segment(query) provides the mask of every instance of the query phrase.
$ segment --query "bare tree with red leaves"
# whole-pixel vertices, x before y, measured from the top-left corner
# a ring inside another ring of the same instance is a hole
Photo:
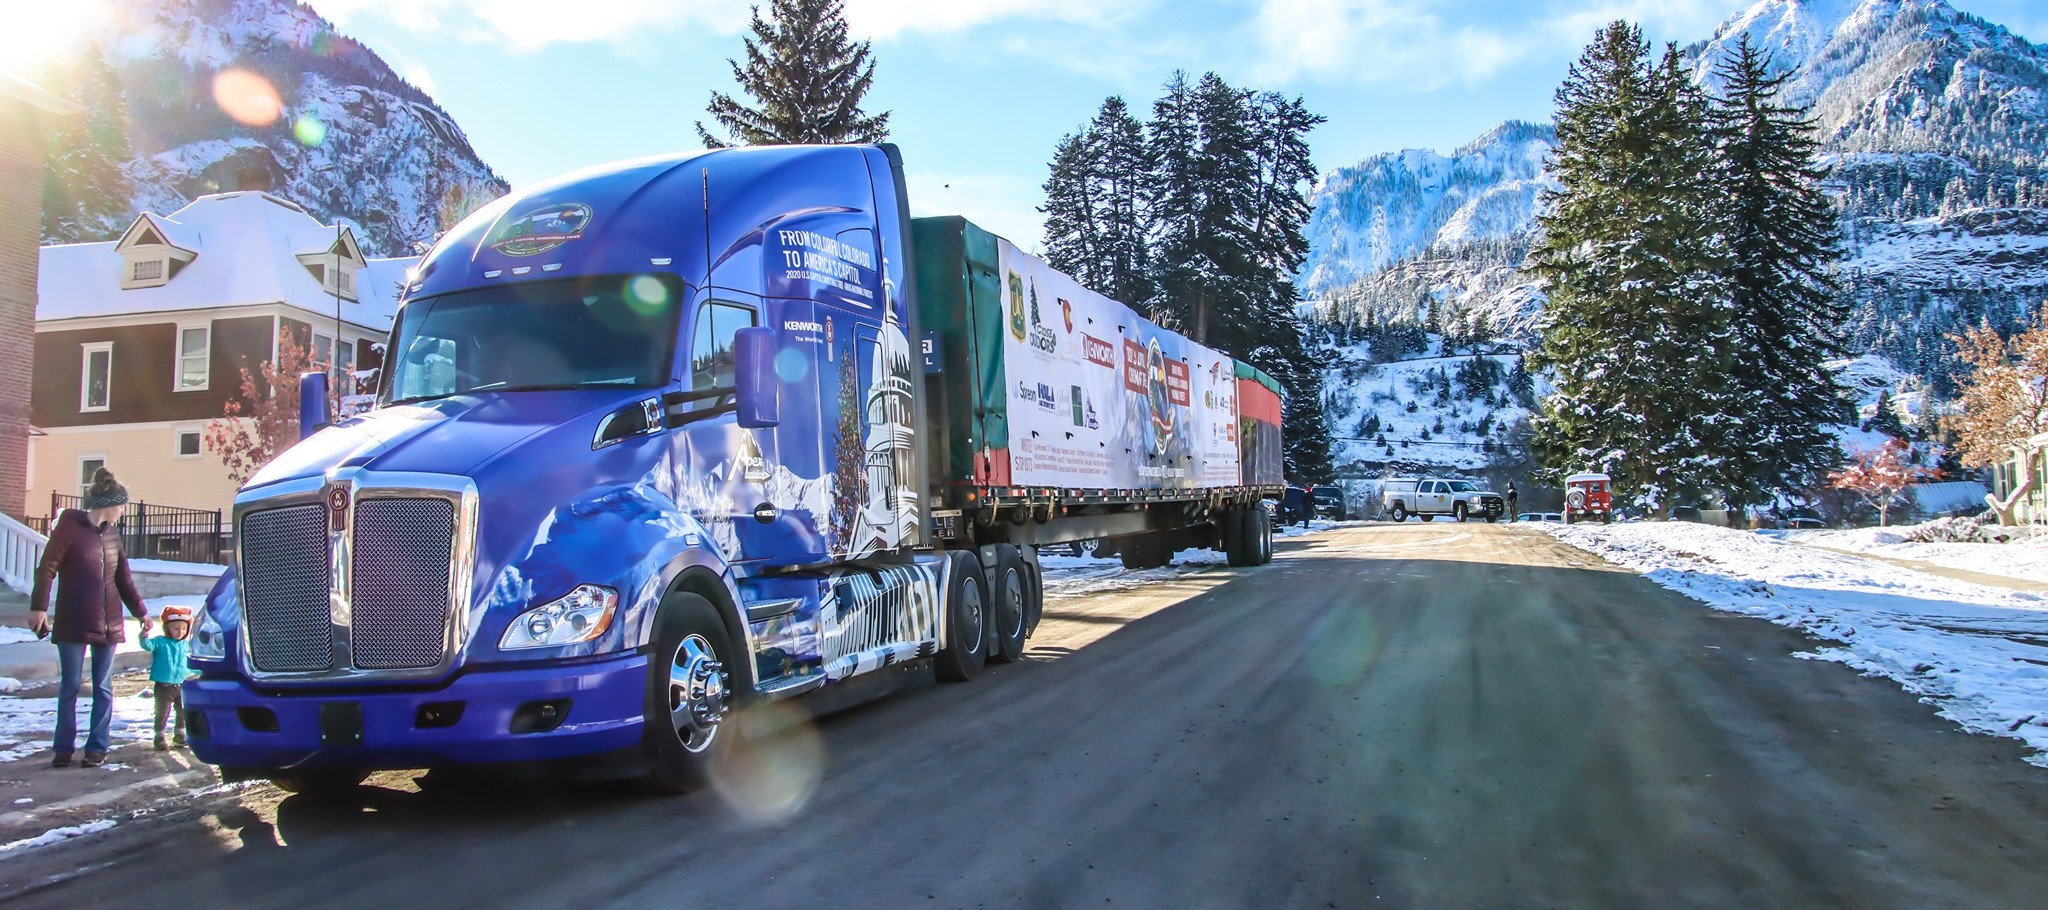
[[[205,447],[219,458],[238,487],[299,439],[299,375],[309,368],[307,351],[291,331],[279,332],[276,362],[262,362],[256,374],[246,367],[240,369],[240,396],[225,403],[224,416],[209,423],[203,435]],[[259,372],[262,380],[261,387],[256,380]]]
[[[2048,431],[2048,304],[2044,304],[2031,328],[2008,339],[1986,325],[1951,338],[1968,370],[1960,379],[1961,412],[1949,420],[1958,437],[1958,455],[1963,465],[1974,468],[2001,462],[2024,450],[2032,438]],[[2018,458],[2018,481],[2005,498],[1987,495],[1987,503],[2004,525],[2016,524],[2015,509],[2020,500],[2034,491],[2043,480],[2035,471],[2033,458]]]
[[[1879,512],[1881,526],[1888,524],[1889,510],[1901,494],[1915,483],[1940,478],[1940,470],[1913,463],[1911,448],[1901,441],[1893,440],[1877,448],[1853,453],[1847,465],[1830,476],[1830,483],[1835,488],[1853,492]]]

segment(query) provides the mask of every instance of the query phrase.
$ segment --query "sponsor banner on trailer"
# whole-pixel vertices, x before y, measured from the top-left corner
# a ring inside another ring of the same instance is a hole
[[[1180,488],[1235,485],[1239,476],[1234,365],[1231,359],[1144,320],[1127,307],[1091,291],[1005,240],[998,240],[1006,330],[1003,339],[1006,369],[1012,482],[1019,485],[1076,488]]]

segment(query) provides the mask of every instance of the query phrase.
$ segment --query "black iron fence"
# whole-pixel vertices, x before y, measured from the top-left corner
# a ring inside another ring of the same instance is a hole
[[[119,526],[125,549],[130,558],[147,558],[217,564],[224,564],[228,548],[221,512],[133,502],[129,504]],[[53,493],[49,518],[31,524],[40,532],[48,534],[49,526],[65,508],[83,509],[80,497]]]

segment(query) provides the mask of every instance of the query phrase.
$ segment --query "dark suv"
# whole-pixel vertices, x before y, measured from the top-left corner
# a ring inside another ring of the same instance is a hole
[[[1343,491],[1336,486],[1318,486],[1309,491],[1315,513],[1336,520],[1345,519],[1345,501]]]

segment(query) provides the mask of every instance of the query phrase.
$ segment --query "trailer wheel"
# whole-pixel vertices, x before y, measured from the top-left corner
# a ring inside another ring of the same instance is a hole
[[[978,561],[970,551],[953,550],[946,553],[949,561],[944,602],[946,613],[946,638],[941,644],[934,663],[935,674],[940,681],[961,682],[971,680],[987,660],[987,589]]]
[[[368,778],[370,772],[358,770],[322,770],[307,770],[272,776],[272,783],[285,791],[317,800],[345,800],[357,795],[363,782]]]
[[[733,695],[730,672],[726,668],[734,655],[723,620],[709,601],[696,594],[674,593],[664,600],[656,616],[645,700],[645,752],[649,769],[637,782],[648,791],[669,794],[692,792],[709,784],[712,768],[722,757],[733,734],[722,726],[729,719]]]
[[[1220,532],[1221,547],[1227,558],[1228,565],[1238,567],[1251,564],[1246,557],[1247,550],[1245,546],[1248,509],[1234,508],[1222,512],[1216,519]]]
[[[1252,553],[1252,565],[1262,565],[1272,562],[1273,516],[1262,507],[1256,507],[1250,510],[1248,525],[1250,529],[1250,549]]]
[[[1017,548],[1010,544],[995,545],[995,563],[989,581],[992,620],[994,624],[994,644],[988,655],[989,662],[1010,663],[1022,658],[1030,619],[1030,587],[1024,562]]]
[[[1391,519],[1396,523],[1404,523],[1408,514],[1403,503],[1396,502],[1392,508],[1391,515]]]

